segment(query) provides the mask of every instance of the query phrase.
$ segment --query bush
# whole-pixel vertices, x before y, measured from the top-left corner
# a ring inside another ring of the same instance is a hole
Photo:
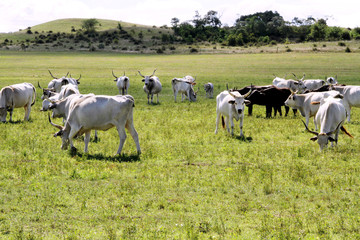
[[[338,42],[338,45],[341,46],[345,46],[347,45],[343,42]]]
[[[346,47],[345,52],[350,53],[351,51],[349,47]]]
[[[191,48],[190,51],[190,53],[197,53],[199,51],[197,49],[193,48]]]

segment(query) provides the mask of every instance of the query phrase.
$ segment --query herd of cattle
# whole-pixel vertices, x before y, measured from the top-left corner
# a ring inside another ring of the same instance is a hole
[[[351,107],[360,107],[360,86],[339,85],[336,77],[309,80],[299,79],[295,80],[275,77],[271,85],[261,86],[250,85],[239,89],[227,89],[216,96],[216,124],[215,135],[218,131],[221,116],[223,127],[234,135],[234,124],[233,119],[240,122],[240,136],[243,137],[244,106],[248,105],[248,115],[252,114],[253,105],[266,105],[266,117],[271,117],[274,109],[274,116],[278,113],[282,115],[281,107],[285,105],[285,115],[289,113],[289,108],[293,109],[295,115],[298,109],[305,120],[305,129],[316,136],[310,139],[318,142],[321,151],[330,141],[332,146],[338,141],[338,135],[340,130],[344,131],[348,136],[353,137],[343,126],[346,120],[350,122],[350,113]],[[38,87],[42,89],[43,94],[41,98],[43,102],[41,111],[52,110],[52,118],[63,118],[64,127],[52,122],[49,113],[49,123],[60,130],[53,136],[61,136],[62,140],[61,148],[66,150],[69,145],[74,149],[73,138],[85,134],[85,152],[87,152],[90,139],[90,131],[95,129],[95,139],[97,135],[96,130],[107,130],[115,126],[120,139],[120,143],[117,154],[121,153],[126,137],[125,127],[135,141],[138,154],[141,153],[138,135],[133,123],[133,117],[134,97],[127,95],[130,84],[129,78],[125,74],[119,78],[112,72],[120,95],[112,96],[88,94],[80,94],[78,87],[80,78],[76,79],[66,76],[58,78],[48,71],[53,78],[46,88],[42,88],[38,82]],[[12,122],[13,108],[24,107],[25,111],[24,121],[29,119],[31,108],[35,103],[36,93],[35,87],[29,83],[22,83],[3,87],[0,92],[0,120],[5,123],[8,111]],[[190,101],[196,101],[197,91],[193,89],[196,80],[190,75],[183,78],[175,78],[171,80],[175,103],[178,94],[182,95],[182,101],[186,98]],[[157,95],[157,103],[159,103],[159,94],[163,88],[159,79],[155,74],[156,68],[151,75],[143,75],[138,71],[144,82],[143,90],[147,94],[148,104],[153,103],[153,95]],[[203,86],[207,97],[213,98],[214,84],[208,83]],[[308,127],[310,117],[314,117],[315,131],[311,131]]]

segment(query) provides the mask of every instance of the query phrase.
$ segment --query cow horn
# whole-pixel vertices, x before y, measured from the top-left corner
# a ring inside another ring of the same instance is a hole
[[[38,82],[38,87],[43,90],[45,89],[41,87],[39,83],[39,80]]]
[[[81,78],[82,76],[81,73],[78,79],[74,79],[77,81],[79,81]]]
[[[335,130],[332,131],[325,134],[328,136],[336,132],[339,128],[343,122],[342,120],[337,126],[335,129]]]
[[[63,127],[52,122],[51,120],[50,113],[48,113],[48,117],[50,124],[57,128],[61,130],[63,130]]]
[[[252,84],[251,87],[248,93],[247,93],[242,97],[246,98],[251,94],[252,90]]]
[[[287,75],[286,73],[284,76],[284,79],[286,79]]]
[[[48,70],[51,76],[55,79],[57,79],[57,77],[53,76],[53,75],[50,70]]]
[[[295,74],[293,73],[292,73],[297,81],[298,80],[299,80]]]
[[[69,72],[68,72],[65,77],[66,79],[69,74]]]
[[[50,98],[46,95],[44,95],[44,98],[49,101],[49,102],[54,104],[55,102],[56,104],[56,101],[49,99]]]
[[[145,78],[145,76],[141,74],[142,73],[138,70],[139,75],[144,78]]]
[[[126,75],[124,70],[124,75],[122,76],[126,76]]]
[[[314,131],[309,130],[309,129],[303,120],[301,120],[305,126],[306,130],[311,133],[313,133],[313,134],[318,136],[318,133]]]
[[[302,79],[299,81],[303,81],[305,78],[305,74],[304,72]]]
[[[227,90],[229,90],[228,83],[226,85]]]
[[[114,73],[112,69],[112,75],[116,78],[118,78]]]
[[[155,69],[152,74],[152,75],[149,76],[152,77],[155,73],[157,69]]]

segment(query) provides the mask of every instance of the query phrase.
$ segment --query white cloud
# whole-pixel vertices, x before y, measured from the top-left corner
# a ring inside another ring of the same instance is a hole
[[[170,25],[172,17],[177,17],[181,22],[193,19],[195,11],[199,11],[200,15],[204,15],[210,10],[218,11],[221,18],[222,23],[232,26],[237,18],[241,15],[245,15],[268,10],[277,11],[283,16],[285,20],[291,21],[294,17],[305,18],[312,16],[315,18],[328,18],[328,25],[334,26],[351,27],[360,26],[360,15],[356,12],[360,5],[359,0],[342,0],[341,2],[325,0],[299,0],[295,1],[281,0],[197,0],[134,0],[130,1],[118,0],[45,0],[35,0],[31,1],[25,0],[2,0],[0,3],[0,13],[1,19],[0,32],[16,31],[31,26],[53,20],[65,18],[100,18],[118,20],[140,24],[153,25],[161,26],[165,24]]]

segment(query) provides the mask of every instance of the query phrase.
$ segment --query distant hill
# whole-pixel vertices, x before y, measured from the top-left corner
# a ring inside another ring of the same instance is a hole
[[[68,19],[61,19],[48,22],[37,25],[31,27],[32,31],[45,32],[51,31],[56,32],[61,32],[70,33],[73,28],[76,30],[81,29],[82,24],[85,19],[83,18],[70,18]],[[140,25],[121,21],[111,20],[100,19],[96,19],[99,23],[99,24],[96,29],[98,31],[105,31],[109,30],[116,29],[119,23],[120,23],[123,28],[129,28],[137,26],[138,27],[146,28],[150,28],[153,26]],[[26,30],[22,30],[22,32],[26,32]]]

